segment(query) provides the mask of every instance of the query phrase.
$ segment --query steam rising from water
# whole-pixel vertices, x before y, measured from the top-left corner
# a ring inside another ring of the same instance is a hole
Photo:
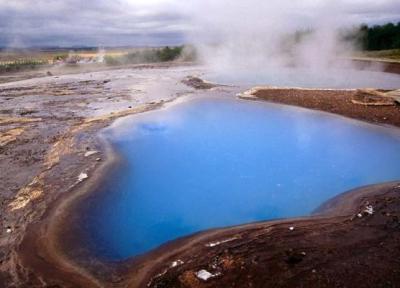
[[[189,34],[189,39],[198,47],[200,59],[218,75],[224,75],[231,79],[234,72],[236,77],[253,78],[265,74],[265,84],[269,84],[271,77],[275,79],[270,83],[285,82],[289,77],[293,80],[291,84],[305,85],[303,78],[314,79],[316,86],[325,86],[327,81],[334,86],[350,86],[341,83],[356,75],[343,74],[339,70],[343,68],[352,68],[352,64],[349,58],[354,50],[355,44],[344,40],[341,36],[344,29],[350,29],[354,26],[346,17],[346,13],[341,10],[339,1],[295,1],[273,0],[269,1],[249,0],[242,0],[236,1],[222,0],[216,1],[206,0],[196,5],[191,5],[187,10],[193,20],[193,32]],[[330,74],[329,80],[319,78]]]
[[[305,1],[260,1],[256,0],[244,1],[212,1],[206,0],[197,8],[194,17],[195,35],[203,58],[209,64],[215,63],[215,67],[221,64],[240,68],[277,67],[292,65],[302,66],[315,69],[327,68],[336,62],[337,55],[348,56],[352,53],[351,45],[339,40],[339,29],[349,24],[342,19],[339,9],[335,8],[331,1],[313,5],[305,5]],[[305,29],[308,33],[295,44],[295,33]]]

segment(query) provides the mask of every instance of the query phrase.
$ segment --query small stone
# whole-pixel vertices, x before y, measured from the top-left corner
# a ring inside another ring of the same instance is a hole
[[[8,234],[12,232],[12,228],[11,227],[7,227],[6,229],[6,233],[8,233]]]
[[[173,261],[170,266],[172,268],[185,264],[184,263],[182,260],[175,260],[177,261]]]
[[[313,268],[312,273],[316,273],[316,270],[314,269]]]
[[[203,269],[197,272],[196,273],[196,277],[204,281],[206,281],[210,279],[211,278],[212,278],[216,277],[220,275],[220,273],[217,273],[213,274],[209,272],[206,270]]]
[[[374,210],[372,205],[367,205],[365,208],[364,212],[368,214],[368,215],[372,215],[374,214]]]
[[[96,158],[97,163],[98,162],[101,161],[101,158]]]
[[[78,176],[78,181],[81,182],[86,179],[88,178],[88,174],[83,172]]]
[[[360,213],[358,214],[357,215],[358,218],[362,218],[362,214]]]
[[[87,151],[84,155],[85,157],[89,157],[90,156],[98,153],[98,151],[93,150],[91,151]]]
[[[292,226],[290,227],[289,228],[290,231],[294,231],[295,228]]]

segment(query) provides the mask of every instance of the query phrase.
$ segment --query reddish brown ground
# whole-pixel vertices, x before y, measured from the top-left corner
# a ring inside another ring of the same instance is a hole
[[[400,105],[386,106],[369,106],[353,104],[351,100],[356,91],[352,90],[314,90],[292,89],[262,89],[252,94],[258,99],[273,102],[320,110],[374,123],[388,124],[400,127]]]

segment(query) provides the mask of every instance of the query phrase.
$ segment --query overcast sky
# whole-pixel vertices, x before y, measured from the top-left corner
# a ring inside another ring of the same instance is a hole
[[[0,46],[75,46],[84,45],[89,46],[156,45],[179,44],[191,41],[195,35],[192,31],[198,31],[206,21],[209,14],[215,17],[226,15],[229,11],[231,6],[241,6],[243,9],[234,9],[234,14],[229,14],[231,18],[254,17],[246,14],[241,15],[241,11],[249,4],[260,8],[256,17],[262,17],[264,9],[266,17],[272,14],[267,11],[269,1],[265,0],[212,0],[60,0],[0,0]],[[271,0],[275,5],[274,15],[279,14],[279,7],[285,10],[285,17],[290,16],[299,27],[313,26],[310,18],[321,12],[320,7],[330,3],[327,11],[335,11],[345,18],[347,24],[366,23],[370,24],[400,21],[400,0],[283,0],[277,1]],[[229,25],[229,23],[213,21],[213,25]],[[206,29],[213,29],[208,25]]]

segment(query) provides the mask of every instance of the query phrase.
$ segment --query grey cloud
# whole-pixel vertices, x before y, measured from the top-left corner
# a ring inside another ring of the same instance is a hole
[[[155,9],[148,11],[123,1],[88,0],[84,1],[73,0],[59,1],[46,0],[32,1],[18,0],[13,3],[0,1],[0,46],[14,46],[49,45],[54,46],[69,45],[103,45],[107,46],[120,45],[142,45],[175,44],[183,42],[183,37],[185,17],[181,14],[173,11]]]
[[[85,45],[95,46],[100,45],[106,46],[179,44],[185,42],[187,33],[194,28],[192,19],[198,17],[196,9],[203,6],[203,0],[151,0],[147,1],[141,0],[44,0],[0,0],[0,46],[18,46],[45,45],[58,46]],[[388,21],[400,21],[400,2],[396,0],[337,0],[330,3],[345,13],[350,21],[354,23],[382,23]],[[306,24],[314,8],[330,1],[326,0],[287,0],[283,7],[290,7],[292,3],[297,3],[296,7],[302,7],[301,11],[291,11],[299,16],[297,20]],[[264,0],[259,0],[261,8],[268,6]],[[243,1],[244,5],[251,5],[258,1]],[[219,7],[223,10],[230,7]]]

